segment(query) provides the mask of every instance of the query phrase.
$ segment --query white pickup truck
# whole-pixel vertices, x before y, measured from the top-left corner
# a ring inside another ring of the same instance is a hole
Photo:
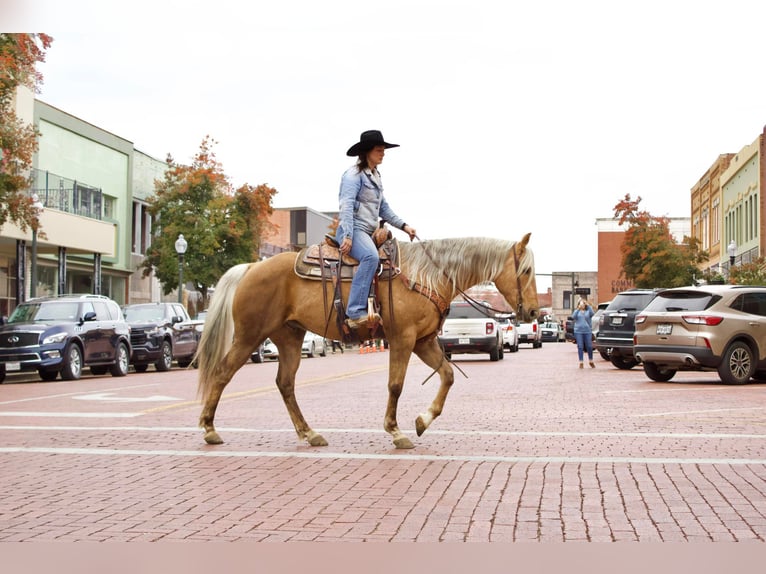
[[[517,327],[518,343],[531,343],[533,348],[540,348],[542,345],[542,331],[539,324],[536,321],[528,323],[518,323]]]
[[[490,310],[485,311],[476,308],[466,301],[456,300],[451,303],[447,317],[439,334],[438,338],[447,358],[451,360],[452,354],[468,353],[475,354],[488,353],[491,361],[497,361],[504,358],[503,331]]]

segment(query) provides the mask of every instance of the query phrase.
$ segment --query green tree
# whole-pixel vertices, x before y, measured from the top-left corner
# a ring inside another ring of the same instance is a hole
[[[164,293],[169,294],[178,284],[178,256],[175,250],[175,242],[179,234],[183,234],[188,243],[188,249],[184,257],[184,279],[198,286],[205,299],[209,287],[215,285],[223,273],[233,265],[258,259],[261,236],[272,228],[269,218],[273,211],[271,203],[276,190],[265,185],[255,187],[245,184],[234,191],[212,149],[214,142],[207,136],[202,142],[199,151],[190,166],[178,164],[169,156],[164,180],[155,182],[155,195],[149,199],[149,212],[153,215],[152,244],[142,265],[144,278],[154,272],[162,284]]]
[[[36,63],[45,61],[45,52],[52,42],[52,38],[45,34],[22,34],[0,33],[0,227],[10,220],[25,230],[28,225],[36,229],[39,223],[28,192],[31,185],[30,177],[33,155],[37,149],[39,132],[33,125],[25,124],[17,115],[14,108],[14,99],[18,87],[25,86],[38,93],[43,76],[35,69]]]
[[[766,258],[762,257],[758,257],[752,262],[735,266],[730,269],[730,273],[729,282],[733,284],[744,285],[757,285],[761,286],[766,285]]]
[[[707,253],[700,250],[699,242],[693,238],[685,237],[682,243],[676,243],[670,231],[668,217],[655,217],[646,211],[639,209],[640,197],[633,201],[628,193],[624,198],[614,206],[614,215],[620,224],[628,226],[621,246],[622,262],[622,273],[626,279],[633,280],[638,288],[675,287],[693,284],[695,275],[699,275],[698,265],[707,258]]]

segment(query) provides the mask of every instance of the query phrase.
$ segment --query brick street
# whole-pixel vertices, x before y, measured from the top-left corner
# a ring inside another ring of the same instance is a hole
[[[443,413],[420,438],[414,432],[414,418],[428,407],[439,385],[426,366],[413,357],[399,406],[399,424],[416,444],[413,450],[396,450],[382,426],[386,397],[387,352],[360,355],[354,351],[301,361],[296,392],[305,417],[331,444],[316,449],[298,441],[274,382],[278,363],[246,364],[226,389],[215,420],[225,445],[207,446],[197,425],[196,370],[132,373],[123,378],[85,376],[78,382],[8,382],[0,386],[0,489],[0,541],[404,541],[559,542],[762,541],[766,538],[766,385],[725,386],[711,373],[680,373],[669,383],[652,383],[639,368],[623,372],[597,357],[597,369],[577,369],[576,348],[570,343],[545,343],[541,349],[523,348],[495,363],[483,355],[454,355],[468,379],[458,372]]]

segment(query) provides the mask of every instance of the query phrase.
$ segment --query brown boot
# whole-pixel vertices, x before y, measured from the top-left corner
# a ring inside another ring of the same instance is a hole
[[[593,361],[590,361],[589,364],[591,368],[595,368],[595,365]]]
[[[583,369],[583,362],[579,362],[579,368],[582,369]]]
[[[367,327],[371,323],[381,322],[381,318],[379,314],[374,313],[370,321],[370,317],[366,315],[354,319],[350,318],[346,319],[346,325],[351,329],[357,329],[360,327]]]

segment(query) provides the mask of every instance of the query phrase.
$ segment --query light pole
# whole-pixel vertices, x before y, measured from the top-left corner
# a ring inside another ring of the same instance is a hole
[[[184,255],[187,249],[188,245],[187,241],[184,238],[183,234],[179,234],[178,238],[175,243],[175,249],[179,257],[179,275],[178,298],[178,302],[182,304],[183,280],[183,263]]]
[[[737,250],[737,245],[733,238],[727,248],[729,259],[730,269],[734,267],[735,258]]]
[[[32,228],[32,242],[31,265],[30,290],[30,298],[36,298],[37,276],[37,245],[39,222],[39,217],[44,209],[44,205],[40,200],[38,194],[32,194],[32,205],[34,212],[34,219],[31,226]]]

